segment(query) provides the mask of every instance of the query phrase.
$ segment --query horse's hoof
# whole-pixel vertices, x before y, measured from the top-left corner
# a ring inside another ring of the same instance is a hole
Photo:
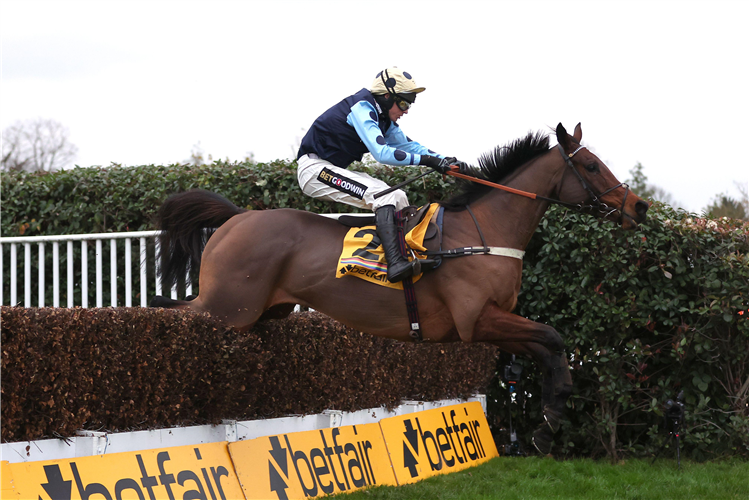
[[[553,440],[552,441],[552,436],[546,428],[540,428],[535,431],[533,435],[532,442],[535,448],[543,455],[547,455],[551,452]]]
[[[548,425],[552,433],[556,433],[559,429],[561,424],[562,418],[562,413],[549,407],[545,405],[543,414],[546,422]]]

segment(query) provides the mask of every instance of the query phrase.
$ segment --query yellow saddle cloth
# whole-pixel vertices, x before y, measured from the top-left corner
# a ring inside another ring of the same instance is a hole
[[[403,283],[392,283],[387,280],[387,266],[383,248],[377,235],[375,226],[350,228],[344,239],[342,252],[339,258],[336,274],[336,278],[347,276],[354,276],[379,285],[397,289],[403,289]],[[416,252],[422,252],[427,250],[423,244],[428,225],[434,214],[439,209],[439,204],[433,203],[430,207],[420,223],[405,235],[405,241],[407,246]],[[416,282],[424,273],[412,276],[412,281]],[[426,258],[417,254],[417,258]]]

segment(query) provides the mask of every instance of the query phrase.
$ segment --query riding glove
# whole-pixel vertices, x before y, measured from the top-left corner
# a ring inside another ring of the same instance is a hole
[[[468,164],[462,161],[458,160],[454,157],[448,157],[444,159],[450,163],[450,165],[457,165],[459,168],[458,172],[462,174],[468,174],[470,170],[470,168]]]
[[[450,164],[446,159],[442,159],[438,157],[434,156],[426,155],[421,155],[420,164],[431,168],[444,175],[450,168]]]

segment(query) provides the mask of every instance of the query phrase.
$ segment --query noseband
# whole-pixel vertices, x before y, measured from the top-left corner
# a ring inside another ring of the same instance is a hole
[[[586,147],[580,145],[576,150],[569,154],[566,153],[560,144],[556,144],[566,164],[575,174],[583,187],[590,196],[591,203],[587,205],[583,204],[571,204],[559,201],[554,202],[574,208],[578,211],[596,213],[603,217],[607,217],[618,210],[620,213],[620,222],[624,215],[624,209],[629,190],[629,186],[625,183],[620,183],[610,188],[599,194],[595,193],[575,167],[571,159],[581,150]],[[601,197],[621,187],[625,189],[623,200],[620,208],[611,207],[601,200]]]

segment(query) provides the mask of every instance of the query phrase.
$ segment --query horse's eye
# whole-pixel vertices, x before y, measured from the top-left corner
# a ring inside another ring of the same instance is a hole
[[[585,165],[586,170],[587,170],[590,172],[596,172],[598,169],[598,167],[596,163],[592,163],[592,164]]]

